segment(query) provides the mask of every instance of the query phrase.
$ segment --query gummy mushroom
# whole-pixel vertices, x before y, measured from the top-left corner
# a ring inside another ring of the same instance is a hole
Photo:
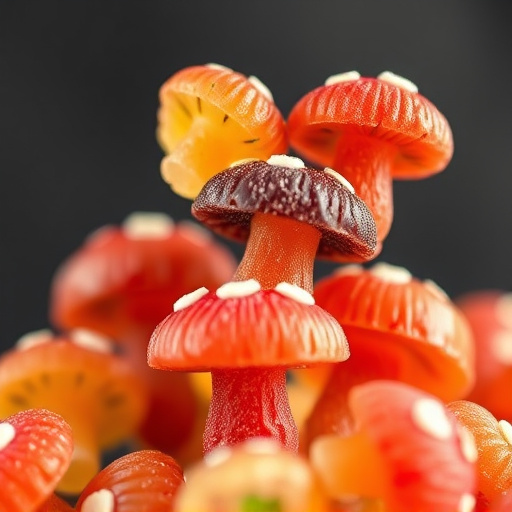
[[[328,512],[329,508],[326,494],[307,459],[283,449],[281,445],[272,440],[253,438],[231,448],[220,447],[209,453],[205,459],[187,472],[187,484],[180,489],[176,497],[176,512],[237,512],[266,511],[293,512]]]
[[[377,380],[353,387],[349,395],[349,406],[358,426],[357,430],[349,436],[326,435],[317,438],[311,447],[310,458],[313,466],[320,476],[330,496],[340,500],[353,496],[380,501],[383,512],[472,512],[474,505],[476,447],[471,437],[461,430],[454,416],[447,411],[441,401],[432,395],[401,382],[381,380]]]
[[[467,400],[459,400],[447,404],[447,409],[453,413],[461,425],[471,433],[475,441],[478,456],[476,464],[477,468],[477,504],[478,510],[482,509],[495,501],[504,493],[512,488],[512,426],[507,420],[499,420],[488,410],[480,405]]]
[[[376,231],[374,219],[363,201],[355,195],[350,184],[339,175],[328,169],[322,170],[306,167],[303,161],[297,158],[284,155],[274,155],[266,161],[256,160],[236,164],[216,175],[208,181],[192,205],[192,214],[207,227],[221,235],[240,242],[247,242],[245,253],[234,277],[235,281],[256,278],[264,288],[272,288],[281,281],[292,283],[312,293],[313,287],[313,265],[316,257],[338,261],[366,261],[373,257],[376,245]]]
[[[379,244],[383,241],[390,229],[393,215],[392,179],[417,179],[426,177],[441,171],[448,165],[453,153],[453,141],[451,129],[446,119],[431,102],[418,93],[417,87],[411,81],[386,71],[375,78],[362,77],[356,72],[349,72],[329,77],[324,85],[313,90],[300,99],[292,109],[288,118],[290,144],[299,154],[315,164],[328,166],[340,173],[353,184],[357,194],[366,202],[375,217]]]
[[[212,371],[212,397],[204,435],[204,453],[220,445],[231,446],[252,437],[272,437],[294,452],[298,450],[298,432],[291,413],[286,392],[286,368],[331,361],[343,361],[350,355],[344,334],[338,323],[326,312],[314,304],[312,296],[304,290],[288,283],[280,283],[273,289],[262,290],[257,280],[229,282],[211,293],[204,287],[184,297],[175,303],[173,312],[155,328],[148,349],[148,362],[150,366],[165,370],[192,371]]]
[[[255,77],[248,77],[223,66],[208,64],[185,68],[170,77],[160,88],[157,137],[167,156],[162,160],[161,169],[162,176],[177,194],[190,199],[195,197],[208,179],[234,161],[250,157],[265,159],[274,153],[284,152],[288,149],[284,119],[274,103],[272,95],[266,86]]]
[[[33,512],[49,498],[70,464],[73,450],[73,440],[70,425],[59,415],[46,409],[31,409],[13,414],[0,422],[0,511],[5,512]]]
[[[78,494],[100,467],[100,456],[103,449],[112,448],[133,436],[145,413],[146,395],[144,386],[132,368],[124,358],[111,352],[110,345],[105,339],[87,331],[71,331],[68,336],[54,337],[50,332],[46,336],[40,332],[33,336],[25,335],[18,346],[3,354],[0,360],[0,417],[4,417],[26,409],[35,408],[45,408],[61,415],[73,429],[74,451],[68,470],[58,484],[58,490],[67,494]]]
[[[172,457],[157,450],[140,450],[125,455],[115,460],[97,474],[84,489],[75,506],[76,512],[170,512],[174,510],[175,495],[184,482],[182,469]]]
[[[85,327],[104,334],[121,344],[133,364],[149,387],[149,405],[147,415],[140,427],[139,434],[144,446],[174,453],[188,443],[195,423],[200,421],[203,405],[199,403],[187,375],[156,371],[148,367],[146,361],[147,345],[154,328],[169,312],[171,305],[183,295],[201,286],[216,287],[230,279],[235,271],[235,260],[229,251],[215,241],[209,232],[193,222],[174,222],[167,214],[156,212],[134,212],[119,226],[105,226],[89,236],[81,247],[59,266],[52,283],[50,306],[50,316],[54,325],[63,330]]]
[[[479,404],[491,412],[495,417],[512,421],[512,401],[509,396],[504,390],[512,389],[512,293],[499,290],[482,290],[466,293],[455,301],[467,320],[472,330],[475,343],[475,354],[476,372],[475,385],[465,399]]]
[[[333,315],[343,328],[350,342],[351,358],[342,365],[335,365],[325,386],[306,423],[305,438],[310,440],[322,433],[343,433],[351,430],[352,424],[347,408],[347,394],[352,386],[374,379],[392,379],[409,383],[433,394],[446,401],[462,398],[470,390],[474,380],[474,349],[470,328],[461,312],[441,289],[430,280],[422,281],[414,277],[404,268],[380,262],[367,269],[357,265],[344,267],[316,283],[315,296],[317,304]]]

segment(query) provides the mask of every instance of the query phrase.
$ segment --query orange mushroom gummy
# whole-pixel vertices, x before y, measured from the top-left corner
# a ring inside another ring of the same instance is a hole
[[[18,346],[3,354],[0,360],[0,417],[4,417],[26,409],[35,408],[45,408],[61,415],[73,429],[74,448],[72,460],[67,471],[58,484],[58,490],[68,494],[78,494],[100,468],[100,456],[103,449],[112,448],[134,435],[137,427],[144,416],[146,403],[145,387],[132,368],[125,359],[111,352],[111,344],[104,339],[88,331],[76,330],[65,336],[54,337],[50,332],[24,336]]]
[[[417,86],[408,80],[389,72],[384,72],[376,78],[361,77],[358,72],[349,72],[329,77],[324,85],[313,90],[300,99],[291,111],[288,120],[290,144],[302,156],[316,164],[330,167],[340,173],[352,183],[357,193],[369,207],[376,220],[379,245],[385,239],[391,226],[393,214],[392,179],[420,179],[441,171],[448,165],[453,153],[453,141],[451,129],[446,119],[431,102],[417,92]]]
[[[336,318],[344,329],[351,346],[351,358],[342,365],[335,365],[325,386],[306,423],[306,438],[312,439],[321,433],[342,433],[351,430],[352,424],[347,409],[347,393],[353,385],[379,378],[393,379],[409,383],[427,391],[446,401],[454,400],[463,397],[474,383],[474,349],[470,328],[461,312],[441,289],[430,280],[422,281],[413,277],[409,271],[404,268],[380,262],[367,269],[358,265],[344,267],[316,283],[315,296],[317,303]]]
[[[90,481],[81,494],[75,507],[77,512],[170,512],[174,510],[175,495],[184,481],[182,469],[172,457],[156,450],[142,450],[127,454],[114,461],[104,468]]]
[[[509,394],[505,390],[512,390],[512,293],[499,290],[483,290],[468,293],[458,298],[456,303],[466,318],[472,330],[475,343],[475,354],[476,372],[475,385],[471,391],[465,398],[470,401],[475,402],[489,410],[495,417],[512,421],[512,401]]]
[[[344,361],[349,354],[344,334],[338,323],[322,309],[315,305],[311,294],[291,283],[280,283],[273,289],[263,290],[256,280],[228,282],[213,292],[201,288],[176,302],[172,313],[155,328],[148,349],[148,362],[151,367],[167,370],[212,372],[212,397],[204,435],[204,451],[208,452],[220,445],[232,446],[251,437],[272,437],[289,449],[296,452],[298,446],[298,432],[290,411],[286,389],[286,368],[330,361]]]
[[[72,512],[75,510],[67,502],[56,494],[52,494],[49,499],[45,501],[45,502],[41,507],[37,509],[37,512]]]
[[[384,512],[472,512],[474,505],[476,447],[471,437],[461,430],[454,416],[448,412],[440,400],[421,390],[397,381],[376,380],[353,387],[349,394],[348,403],[357,425],[357,430],[348,436],[327,435],[317,438],[311,446],[310,455],[312,464],[320,476],[330,496],[341,501],[354,496],[379,501]]]
[[[229,251],[214,241],[210,233],[200,226],[187,222],[174,223],[167,214],[156,212],[134,212],[119,226],[105,226],[89,236],[81,247],[60,265],[51,284],[50,316],[54,325],[64,330],[84,327],[103,333],[119,342],[149,388],[149,403],[147,415],[140,427],[139,435],[145,446],[175,453],[189,442],[195,423],[200,421],[203,405],[199,402],[187,375],[155,371],[147,366],[146,357],[148,341],[155,327],[169,312],[170,306],[183,295],[201,286],[216,287],[230,279],[235,269],[235,259]]]
[[[245,158],[267,158],[274,153],[286,152],[287,140],[284,119],[274,103],[272,95],[266,86],[255,77],[248,77],[223,66],[208,64],[185,68],[170,77],[160,88],[160,108],[158,112],[158,122],[157,137],[167,156],[162,160],[161,169],[162,176],[177,194],[187,198],[194,198],[209,178],[224,169],[232,162]]]
[[[466,428],[472,435],[475,441],[478,457],[476,464],[477,468],[477,501],[478,509],[484,509],[499,498],[503,494],[512,488],[512,426],[507,420],[499,420],[486,409],[478,404],[467,400],[458,400],[448,404],[447,409],[453,413],[462,426]]]
[[[277,442],[264,438],[253,438],[230,448],[221,446],[208,454],[205,459],[187,472],[187,483],[177,492],[175,512],[278,512],[325,512],[329,510],[327,497],[319,479],[306,459],[285,449]]]
[[[33,512],[49,498],[70,464],[73,450],[73,440],[70,425],[59,415],[46,409],[32,409],[18,412],[0,421],[0,511],[5,512]],[[0,417],[6,417],[1,412]]]

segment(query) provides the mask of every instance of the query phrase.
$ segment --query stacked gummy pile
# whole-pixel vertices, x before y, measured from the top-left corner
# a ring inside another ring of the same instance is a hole
[[[406,269],[383,263],[363,265],[378,257],[393,220],[393,179],[420,179],[446,168],[453,154],[452,134],[446,118],[407,80],[388,72],[369,79],[353,72],[336,75],[298,101],[285,122],[269,91],[259,80],[217,65],[187,67],[174,75],[161,87],[157,137],[165,153],[160,171],[175,193],[192,200],[191,213],[206,229],[156,213],[134,213],[120,226],[105,226],[94,233],[59,267],[50,293],[51,329],[28,334],[0,358],[0,512],[80,511],[85,512],[324,511],[457,512],[510,510],[512,502],[512,400],[506,390],[512,371],[511,338],[492,323],[500,310],[512,318],[510,303],[500,296],[487,300],[484,320],[480,305],[453,302],[435,283],[414,278]],[[246,246],[240,264],[209,235],[213,233]],[[314,263],[320,258],[341,264],[330,276],[314,283]],[[123,443],[128,452],[102,468],[102,453]]]

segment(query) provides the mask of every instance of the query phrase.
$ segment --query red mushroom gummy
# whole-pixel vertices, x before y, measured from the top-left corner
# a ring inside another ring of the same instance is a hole
[[[303,289],[288,283],[281,283],[272,289],[263,290],[255,279],[246,281],[230,282],[213,291],[202,288],[184,297],[175,303],[173,312],[156,327],[148,348],[148,362],[151,367],[167,370],[212,371],[212,397],[204,437],[204,451],[208,452],[220,445],[231,446],[253,437],[272,437],[292,451],[298,450],[298,433],[290,410],[286,388],[286,369],[316,363],[345,360],[350,354],[342,328],[329,314],[314,304],[313,297]]]
[[[293,108],[287,120],[291,145],[299,154],[317,165],[325,165],[333,168],[352,183],[357,193],[368,205],[376,220],[379,245],[384,240],[391,226],[393,214],[392,179],[419,179],[440,172],[448,165],[453,153],[453,142],[451,129],[446,119],[431,102],[418,93],[417,86],[408,80],[389,72],[383,72],[376,78],[361,77],[356,71],[330,76],[323,85],[305,95]]]
[[[321,476],[331,496],[340,499],[356,496],[379,501],[385,512],[472,512],[475,502],[475,463],[477,454],[474,442],[460,426],[454,416],[448,412],[440,400],[425,392],[401,382],[381,380],[376,380],[352,388],[349,395],[349,406],[358,426],[353,434],[346,436],[328,435],[317,438],[311,448],[310,456],[313,464]]]

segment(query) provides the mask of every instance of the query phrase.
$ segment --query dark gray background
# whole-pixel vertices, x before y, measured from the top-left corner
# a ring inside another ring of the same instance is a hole
[[[119,222],[133,210],[163,210],[178,218],[189,218],[190,202],[177,197],[159,177],[159,162],[162,155],[154,136],[158,88],[166,78],[183,67],[215,61],[259,78],[269,86],[282,113],[287,115],[294,102],[333,73],[355,69],[370,77],[388,69],[413,80],[451,121],[455,139],[455,157],[446,171],[425,181],[395,183],[395,220],[380,259],[405,266],[420,278],[432,278],[452,296],[477,288],[512,288],[512,152],[510,120],[512,114],[510,2],[490,1],[333,0],[236,2],[150,1],[0,1],[0,347],[7,347],[27,331],[47,327],[47,295],[53,271],[90,231],[106,223]],[[316,270],[320,276],[335,266],[321,263]]]

